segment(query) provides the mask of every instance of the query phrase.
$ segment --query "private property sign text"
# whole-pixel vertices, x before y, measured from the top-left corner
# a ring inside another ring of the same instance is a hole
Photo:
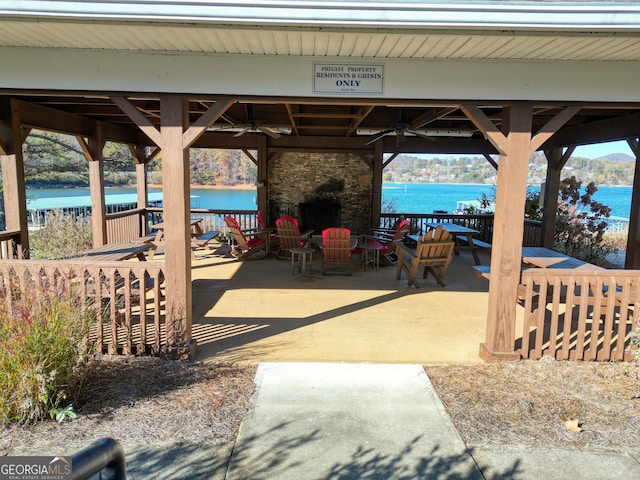
[[[383,93],[384,80],[384,65],[344,64],[314,64],[314,93],[347,94],[379,94]]]

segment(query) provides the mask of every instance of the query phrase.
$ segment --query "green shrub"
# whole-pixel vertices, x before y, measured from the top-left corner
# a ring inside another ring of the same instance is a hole
[[[47,226],[31,234],[30,239],[30,257],[36,259],[60,259],[75,255],[92,247],[92,230],[90,217],[75,217],[58,210],[50,213],[47,218]]]
[[[95,309],[68,290],[22,294],[10,305],[4,297],[0,299],[0,393],[0,424],[24,424],[43,419],[69,409],[79,392],[91,347],[88,341],[89,328],[95,318]]]

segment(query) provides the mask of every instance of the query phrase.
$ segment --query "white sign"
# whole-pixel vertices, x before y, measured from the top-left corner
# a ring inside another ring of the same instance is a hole
[[[314,64],[314,93],[349,94],[382,94],[384,86],[384,65],[344,64]]]

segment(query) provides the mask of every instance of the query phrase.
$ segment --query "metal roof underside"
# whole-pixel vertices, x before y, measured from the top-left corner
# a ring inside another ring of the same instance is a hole
[[[151,25],[75,24],[54,22],[2,21],[0,32],[0,46],[167,52],[188,52],[222,54],[255,55],[310,56],[316,57],[431,59],[566,61],[640,61],[640,36],[612,36],[604,34],[540,34],[504,32],[492,33],[474,33],[432,32],[428,33],[326,32],[291,30]]]
[[[368,58],[570,61],[640,61],[640,5],[636,2],[448,2],[407,0],[401,1],[241,1],[147,1],[21,1],[3,2],[0,8],[0,46],[168,52],[188,52],[247,55],[267,55]]]

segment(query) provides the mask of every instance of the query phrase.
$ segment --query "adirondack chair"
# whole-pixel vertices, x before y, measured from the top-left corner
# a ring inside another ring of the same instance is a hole
[[[309,230],[301,234],[298,226],[298,222],[295,218],[289,217],[281,217],[276,220],[277,237],[279,242],[278,251],[275,258],[279,258],[284,252],[288,253],[291,248],[300,248],[309,246],[310,238],[314,230]]]
[[[349,275],[352,275],[352,267],[351,260],[353,245],[351,241],[351,231],[342,227],[331,227],[323,230],[322,235],[322,243],[321,248],[323,253],[322,270],[322,274],[325,275],[328,264],[338,264],[346,267]]]
[[[235,245],[232,249],[231,254],[235,257],[240,259],[247,258],[259,251],[266,250],[267,243],[264,237],[265,232],[261,231],[253,233],[247,233],[243,232],[238,223],[233,217],[225,216],[224,221],[229,229],[229,231],[233,238]]]
[[[370,245],[379,246],[381,255],[391,264],[395,264],[397,259],[396,248],[396,242],[402,240],[410,231],[410,223],[406,220],[402,220],[395,230],[379,228],[370,228],[370,234],[364,235],[365,242]]]
[[[440,286],[445,287],[444,277],[452,258],[455,243],[451,235],[440,226],[435,229],[429,231],[418,239],[417,244],[415,249],[408,247],[400,241],[396,241],[397,252],[398,256],[396,275],[396,279],[400,280],[403,270],[408,278],[408,286],[420,287],[420,285],[416,280],[417,271],[424,266],[423,278],[427,278],[429,272],[432,274]]]

